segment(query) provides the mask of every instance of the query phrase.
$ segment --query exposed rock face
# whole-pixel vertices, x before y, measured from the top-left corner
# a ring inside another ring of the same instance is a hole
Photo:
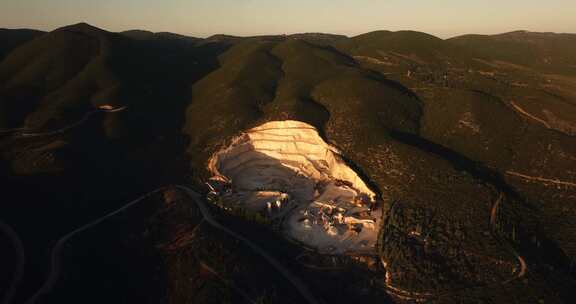
[[[236,139],[229,148],[214,155],[210,160],[209,166],[213,173],[225,176],[234,182],[235,187],[240,190],[254,190],[258,188],[264,188],[288,191],[287,187],[297,188],[291,185],[299,185],[303,188],[289,190],[300,200],[311,200],[314,196],[313,182],[326,181],[332,179],[348,181],[358,192],[373,198],[374,194],[351,168],[347,166],[341,158],[337,149],[329,145],[320,137],[316,128],[308,124],[297,121],[273,121],[252,129]]]
[[[273,193],[269,198],[281,208],[290,209],[284,224],[284,228],[289,236],[319,250],[338,252],[364,250],[373,250],[377,235],[377,220],[372,217],[370,208],[376,196],[358,175],[343,160],[338,150],[325,142],[314,127],[303,122],[289,120],[269,122],[249,130],[235,139],[229,147],[213,155],[209,161],[209,169],[214,175],[229,180],[233,189],[227,198],[234,197],[235,201],[256,212],[270,212],[270,201],[262,198],[262,193]],[[286,203],[277,199],[279,193],[287,193],[292,200]]]

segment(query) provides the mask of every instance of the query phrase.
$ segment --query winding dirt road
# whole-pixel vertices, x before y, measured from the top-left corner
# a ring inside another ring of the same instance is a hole
[[[510,101],[511,106],[519,113],[524,116],[539,123],[543,125],[547,128],[549,129],[553,129],[546,121],[535,116],[531,114],[519,106],[513,101]]]
[[[102,112],[107,113],[111,113],[124,111],[128,106],[122,106],[122,107],[111,109],[98,109],[91,111],[87,113],[79,120],[71,124],[57,130],[45,132],[38,132],[34,133],[22,131],[26,129],[23,128],[15,129],[11,129],[11,131],[15,131],[19,130],[21,131],[14,136],[18,137],[25,138],[45,136],[49,136],[61,134],[84,123],[87,120],[94,114]]]
[[[128,203],[122,207],[103,216],[71,232],[60,238],[52,249],[50,257],[50,271],[46,280],[37,292],[28,299],[25,303],[30,304],[36,303],[40,297],[51,291],[58,279],[61,269],[62,264],[61,259],[61,253],[66,243],[75,235],[99,224],[107,219],[116,215],[144,200],[152,195],[165,189],[167,187],[162,187],[146,194]]]
[[[314,304],[319,303],[304,284],[279,262],[260,247],[246,238],[231,230],[214,220],[208,208],[205,204],[204,201],[200,195],[186,186],[175,186],[182,190],[192,198],[198,207],[207,222],[214,227],[243,242],[254,251],[260,255],[292,284],[309,303]]]
[[[310,304],[315,304],[319,303],[302,282],[273,257],[257,245],[246,238],[222,225],[214,219],[200,194],[185,186],[177,185],[176,187],[186,193],[196,204],[203,216],[205,221],[216,229],[220,230],[241,241],[262,257],[290,282]],[[64,247],[69,240],[76,235],[101,223],[107,219],[124,211],[149,197],[154,194],[166,189],[166,187],[162,187],[146,194],[130,202],[122,207],[103,216],[67,234],[58,240],[51,252],[50,268],[50,272],[46,280],[39,290],[26,301],[27,304],[34,304],[44,295],[50,292],[54,287],[60,274],[62,265],[61,254]]]
[[[546,185],[548,184],[552,184],[565,186],[570,187],[576,187],[576,183],[557,179],[548,178],[532,176],[513,171],[506,171],[506,174],[514,176],[521,178],[525,180],[541,183]]]
[[[493,204],[491,208],[489,221],[493,236],[511,253],[514,255],[518,263],[518,267],[514,274],[511,278],[497,284],[502,285],[507,284],[515,280],[520,279],[526,275],[528,268],[525,260],[507,240],[501,238],[496,231],[497,218],[498,210],[504,198],[504,194],[500,192],[496,200]],[[415,292],[403,289],[393,286],[390,282],[388,273],[387,273],[385,284],[388,293],[400,299],[409,301],[422,302],[436,298],[436,299],[455,294],[462,291],[448,291],[437,294],[426,292]],[[381,257],[381,261],[386,269],[387,264]],[[472,288],[483,287],[481,286],[470,287]]]
[[[15,231],[13,230],[11,226],[1,221],[0,222],[0,229],[11,241],[15,250],[17,257],[16,266],[12,281],[10,285],[2,298],[2,304],[10,304],[13,300],[18,286],[23,277],[25,264],[25,259],[24,248],[22,242]]]
[[[497,233],[496,228],[497,221],[496,223],[498,209],[504,197],[504,193],[500,193],[491,210],[490,219],[490,225],[492,229],[493,235],[498,239],[499,239],[502,244],[507,247],[507,248],[515,257],[518,261],[519,269],[517,272],[517,276],[506,281],[502,284],[505,284],[515,279],[521,278],[525,276],[527,269],[527,265],[524,259],[516,250],[516,249],[505,240],[500,238]]]

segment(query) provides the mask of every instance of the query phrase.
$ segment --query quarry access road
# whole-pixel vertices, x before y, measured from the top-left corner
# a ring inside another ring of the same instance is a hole
[[[505,240],[501,239],[497,236],[496,227],[496,220],[498,209],[505,195],[501,192],[493,205],[491,209],[490,220],[490,225],[492,229],[494,236],[498,239],[500,239],[500,242],[506,246],[509,251],[513,254],[518,261],[519,269],[517,276],[503,283],[507,283],[510,281],[524,277],[526,273],[527,269],[527,265],[523,257],[518,253],[516,249]]]
[[[195,202],[206,221],[215,228],[220,230],[241,241],[261,256],[280,273],[295,287],[306,300],[308,303],[315,304],[319,303],[304,284],[279,262],[260,247],[246,238],[231,230],[217,222],[212,216],[208,208],[205,204],[200,194],[185,186],[178,185],[177,188],[183,191]]]
[[[189,196],[194,202],[200,211],[206,222],[215,228],[222,231],[243,242],[255,252],[260,255],[292,284],[300,293],[308,303],[315,304],[319,303],[304,284],[296,277],[289,272],[282,264],[257,245],[246,238],[222,225],[215,220],[203,200],[202,196],[195,191],[186,186],[180,185],[174,186],[181,190]],[[168,187],[162,187],[143,195],[119,208],[67,234],[59,239],[51,250],[50,259],[50,271],[46,280],[37,292],[24,303],[29,304],[35,304],[40,297],[50,292],[54,287],[60,274],[62,265],[61,256],[62,251],[67,242],[77,234],[89,229],[143,201],[152,195],[157,193],[166,189]]]
[[[524,179],[525,180],[536,182],[546,185],[552,184],[560,186],[572,187],[576,187],[576,183],[572,182],[555,179],[540,177],[532,176],[509,170],[510,171],[506,171],[506,174]]]
[[[518,269],[511,278],[496,284],[499,286],[507,284],[515,280],[523,278],[526,274],[528,269],[525,259],[519,254],[515,248],[504,239],[498,236],[496,231],[497,217],[498,210],[504,198],[504,195],[501,191],[491,207],[489,221],[493,236],[495,238],[511,253],[514,255],[518,263]],[[387,277],[385,285],[387,291],[394,296],[404,300],[419,302],[423,302],[429,300],[453,295],[462,291],[463,290],[455,291],[449,291],[438,294],[436,294],[425,292],[414,292],[395,287],[389,283]],[[475,286],[471,288],[486,287],[486,285],[482,286]],[[385,262],[381,256],[382,262]]]
[[[22,278],[24,273],[25,261],[25,257],[23,244],[21,240],[18,235],[11,226],[7,224],[0,220],[0,231],[8,237],[12,243],[17,257],[16,267],[12,279],[8,288],[2,298],[0,304],[9,304],[12,302],[16,292],[16,290]]]
[[[528,269],[525,260],[510,243],[506,240],[500,237],[497,233],[496,227],[497,221],[496,223],[498,209],[500,206],[504,198],[504,193],[500,192],[497,198],[492,205],[490,212],[490,226],[493,237],[503,245],[508,251],[514,255],[518,262],[518,269],[511,278],[498,283],[488,284],[483,285],[464,288],[458,291],[447,292],[434,296],[433,298],[439,299],[442,297],[450,296],[472,288],[482,288],[501,286],[522,278],[526,275]]]
[[[35,133],[22,131],[26,129],[23,128],[17,129],[11,129],[14,130],[20,130],[20,133],[15,134],[16,137],[25,138],[48,136],[59,135],[82,124],[90,118],[94,114],[102,112],[107,113],[112,113],[124,111],[128,106],[123,106],[118,108],[112,109],[98,109],[91,111],[87,113],[79,120],[71,124],[56,130],[45,132],[37,132]]]
[[[553,129],[546,121],[535,116],[531,114],[519,106],[513,101],[510,101],[511,106],[519,113],[524,116],[541,124],[547,128],[549,129]]]

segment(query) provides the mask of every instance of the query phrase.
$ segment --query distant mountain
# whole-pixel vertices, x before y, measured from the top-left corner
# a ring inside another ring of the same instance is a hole
[[[483,59],[501,61],[544,72],[557,73],[576,75],[576,59],[574,55],[576,52],[576,34],[567,34],[545,33],[522,31],[515,31],[507,33],[495,35],[466,35],[453,38],[446,40],[449,42],[463,47],[467,49],[476,56]]]
[[[242,40],[246,37],[235,36],[231,35],[219,34],[215,34],[204,39],[205,42],[213,42],[232,43],[237,42]]]
[[[204,39],[188,36],[173,33],[165,32],[156,32],[156,33],[148,31],[142,30],[130,30],[121,32],[119,33],[133,39],[142,40],[178,40],[185,41],[191,43],[195,43]]]
[[[143,40],[152,40],[156,38],[156,33],[150,31],[142,30],[129,30],[127,31],[123,31],[119,33],[134,39]]]
[[[348,38],[348,36],[323,33],[296,33],[298,34],[294,34],[288,35],[288,38],[293,39],[300,39],[315,43],[322,44],[332,44],[338,41],[344,40]]]
[[[297,34],[283,35],[271,35],[249,36],[241,37],[243,36],[236,36],[220,34],[214,35],[207,38],[203,40],[203,43],[210,42],[221,42],[233,44],[242,41],[252,39],[258,40],[279,41],[290,39],[295,39],[307,41],[313,43],[325,45],[332,44],[336,42],[348,38],[343,35],[330,34],[324,33],[295,33]]]
[[[412,31],[399,31],[395,32],[387,31],[376,31],[345,39],[336,41],[335,45],[340,49],[355,56],[359,56],[368,57],[383,61],[403,61],[419,65],[443,65],[448,61],[462,60],[466,55],[460,47],[451,44],[437,37],[424,33]]]

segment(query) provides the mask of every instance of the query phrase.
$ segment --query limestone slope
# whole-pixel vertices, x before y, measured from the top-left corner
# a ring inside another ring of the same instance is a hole
[[[339,151],[325,142],[314,127],[303,122],[288,120],[284,121],[272,121],[248,130],[233,140],[230,146],[214,154],[209,161],[208,167],[218,180],[228,180],[232,192],[224,194],[221,198],[272,218],[271,203],[277,202],[276,211],[284,213],[284,231],[287,236],[303,243],[307,246],[325,252],[366,252],[375,253],[380,217],[380,213],[371,214],[375,194],[356,173],[344,161]],[[363,212],[371,216],[359,216]],[[283,193],[285,198],[281,199]]]

